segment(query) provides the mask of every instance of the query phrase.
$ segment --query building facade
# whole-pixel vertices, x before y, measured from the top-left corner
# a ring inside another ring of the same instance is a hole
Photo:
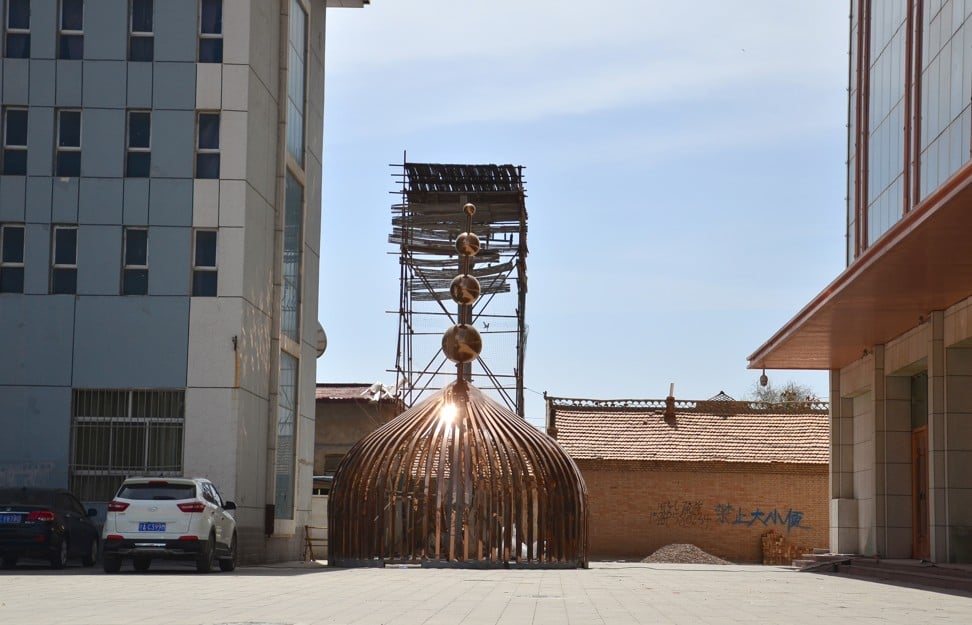
[[[298,557],[303,536],[299,529],[310,507],[313,458],[316,360],[323,348],[323,333],[317,319],[321,186],[325,4],[324,0],[7,0],[2,3],[2,150],[0,165],[0,373],[0,483],[69,486],[88,504],[106,503],[125,475],[199,475],[213,479],[226,499],[236,501],[240,559],[244,562]]]
[[[736,401],[597,400],[547,397],[547,430],[579,466],[589,494],[589,541],[591,558],[640,560],[669,544],[693,544],[708,553],[735,562],[789,563],[803,552],[828,547],[828,415],[825,403],[801,401],[789,406]],[[765,549],[768,535],[776,540],[772,549]],[[785,552],[791,561],[779,558]]]
[[[847,268],[749,358],[751,368],[830,370],[831,410],[830,509],[832,550],[844,553],[962,563],[972,562],[972,395],[972,252],[965,241],[972,230],[972,166],[969,153],[972,134],[972,4],[956,0],[851,0],[850,5],[850,39],[847,205]]]
[[[336,469],[347,453],[358,441],[405,411],[404,401],[393,396],[385,386],[379,383],[372,384],[352,383],[348,384],[332,383],[318,383],[316,390],[316,418],[314,464],[314,494],[327,495]]]

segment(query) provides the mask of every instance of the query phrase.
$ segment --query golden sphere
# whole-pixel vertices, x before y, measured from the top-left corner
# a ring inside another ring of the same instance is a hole
[[[479,297],[481,293],[481,285],[477,278],[471,275],[459,275],[454,278],[450,286],[450,293],[453,300],[460,305],[468,305],[474,303]]]
[[[463,207],[463,210],[467,216],[471,217],[476,213],[476,208],[474,204],[470,203],[466,203]]]
[[[468,363],[477,359],[482,349],[482,337],[473,326],[462,324],[457,324],[446,330],[442,339],[442,349],[447,358],[453,362],[460,363]]]
[[[463,232],[457,236],[455,246],[459,254],[465,256],[474,256],[479,252],[481,244],[477,234]]]

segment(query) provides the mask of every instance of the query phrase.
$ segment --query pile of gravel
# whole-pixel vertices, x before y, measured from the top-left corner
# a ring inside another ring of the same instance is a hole
[[[692,544],[671,544],[660,548],[650,555],[642,560],[643,563],[671,563],[725,565],[732,564],[725,560],[709,554]]]

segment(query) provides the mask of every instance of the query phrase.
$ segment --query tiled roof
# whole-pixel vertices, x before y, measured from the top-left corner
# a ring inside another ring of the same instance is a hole
[[[829,415],[821,410],[794,412],[774,412],[769,410],[729,411],[689,411],[677,412],[674,419],[665,419],[663,410],[600,406],[593,407],[553,407],[558,442],[574,459],[637,460],[684,462],[703,462],[821,464],[829,462]]]
[[[373,384],[369,383],[353,383],[351,384],[318,384],[316,388],[316,399],[343,400],[357,400],[366,401],[371,397],[367,392]]]

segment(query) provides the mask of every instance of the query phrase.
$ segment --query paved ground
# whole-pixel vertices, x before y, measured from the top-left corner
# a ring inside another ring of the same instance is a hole
[[[972,623],[972,596],[796,571],[787,567],[596,563],[588,570],[331,569],[312,564],[293,563],[285,565],[242,567],[235,572],[198,575],[179,564],[155,567],[147,573],[135,573],[127,566],[117,576],[75,566],[56,573],[39,566],[0,572],[0,623],[21,625],[94,624],[262,625],[363,624],[662,624],[673,623],[698,624],[797,625],[814,623],[895,624]]]

